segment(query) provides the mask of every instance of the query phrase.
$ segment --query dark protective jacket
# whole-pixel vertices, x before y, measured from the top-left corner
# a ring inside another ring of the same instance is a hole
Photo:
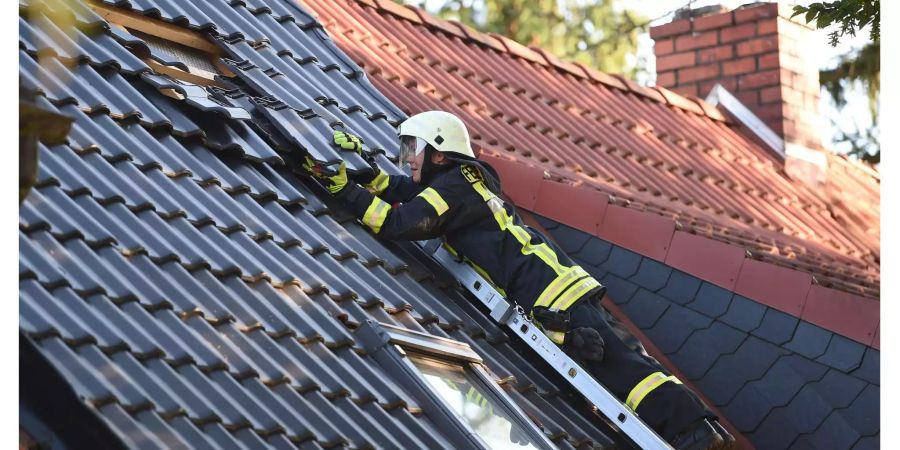
[[[444,236],[445,248],[469,263],[507,298],[516,302],[528,312],[567,311],[578,301],[603,288],[599,283],[542,234],[524,224],[514,209],[487,188],[480,172],[472,166],[454,164],[433,177],[428,185],[417,184],[409,177],[380,174],[364,188],[352,182],[339,193],[352,212],[378,236],[385,239],[422,240]],[[395,208],[391,205],[395,203],[403,203]]]

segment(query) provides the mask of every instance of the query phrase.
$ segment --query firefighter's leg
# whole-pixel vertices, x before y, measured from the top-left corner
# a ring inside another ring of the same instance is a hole
[[[696,402],[692,393],[660,366],[652,363],[625,343],[604,317],[604,313],[590,302],[580,302],[571,312],[571,328],[586,327],[594,328],[599,332],[605,343],[605,356],[601,363],[586,362],[587,369],[616,396],[631,406],[646,423],[665,439],[671,442],[681,433],[691,428],[706,417],[705,409]]]

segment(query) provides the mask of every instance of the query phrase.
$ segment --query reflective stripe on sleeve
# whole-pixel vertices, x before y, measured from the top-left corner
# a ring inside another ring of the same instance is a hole
[[[389,176],[383,172],[379,172],[373,180],[369,183],[365,185],[368,190],[375,195],[379,195],[383,193],[387,188],[389,184]]]
[[[667,381],[670,381],[677,384],[682,384],[680,380],[673,375],[667,376],[661,372],[655,372],[646,377],[633,388],[627,397],[625,404],[635,412],[642,400],[651,392]]]
[[[438,216],[440,216],[450,208],[447,204],[437,191],[430,187],[422,191],[418,196],[426,200],[436,211]]]
[[[534,307],[544,306],[549,307],[550,303],[568,286],[578,279],[589,275],[579,266],[574,266],[563,271],[563,275],[560,275],[549,284],[539,296],[534,304]]]
[[[578,300],[590,291],[600,285],[600,283],[592,277],[589,276],[567,288],[550,307],[550,310],[565,311],[570,307]]]
[[[363,219],[363,223],[372,229],[376,234],[380,232],[381,228],[384,223],[391,208],[390,204],[375,196],[364,214]]]

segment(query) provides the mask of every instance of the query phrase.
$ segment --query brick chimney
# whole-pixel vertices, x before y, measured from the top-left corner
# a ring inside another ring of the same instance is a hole
[[[822,150],[821,135],[822,119],[818,109],[820,88],[817,68],[809,49],[814,36],[810,27],[790,18],[791,8],[775,3],[752,3],[730,11],[720,6],[706,7],[680,12],[671,23],[650,28],[650,36],[654,39],[657,68],[657,84],[681,93],[705,97],[717,83],[733,94],[771,129],[785,141],[786,146],[793,144],[815,150]]]

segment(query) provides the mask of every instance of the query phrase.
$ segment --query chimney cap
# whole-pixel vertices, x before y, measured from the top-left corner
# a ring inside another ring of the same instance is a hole
[[[695,18],[700,17],[728,12],[729,10],[726,6],[719,4],[710,5],[694,8],[685,7],[676,11],[672,20],[675,21],[683,19]]]

